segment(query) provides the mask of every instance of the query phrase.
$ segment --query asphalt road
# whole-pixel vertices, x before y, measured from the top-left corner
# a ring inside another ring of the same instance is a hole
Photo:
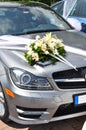
[[[86,116],[81,116],[83,117],[74,118],[60,121],[54,122],[48,124],[38,125],[31,126],[30,125],[30,129],[29,128],[29,127],[25,128],[21,128],[22,126],[21,125],[17,125],[16,123],[16,125],[13,123],[12,122],[7,125],[0,121],[0,130],[76,130],[82,130],[82,127],[86,119]]]

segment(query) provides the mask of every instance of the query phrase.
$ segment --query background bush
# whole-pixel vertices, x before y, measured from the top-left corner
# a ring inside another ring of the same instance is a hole
[[[1,2],[8,1],[21,1],[25,2],[34,1],[42,2],[46,4],[51,5],[51,4],[56,2],[60,0],[0,0]]]

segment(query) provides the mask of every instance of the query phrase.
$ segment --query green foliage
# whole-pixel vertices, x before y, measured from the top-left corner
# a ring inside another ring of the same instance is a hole
[[[37,2],[35,1],[39,2],[46,3],[44,4],[50,5],[55,2],[60,1],[58,0],[0,0],[0,2],[9,1],[18,1],[25,2],[34,1]]]

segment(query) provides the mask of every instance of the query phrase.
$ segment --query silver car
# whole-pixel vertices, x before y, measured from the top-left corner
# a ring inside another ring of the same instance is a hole
[[[61,120],[65,119],[79,116],[86,115],[86,35],[73,29],[62,17],[57,14],[45,4],[33,2],[28,4],[20,3],[0,2],[0,60],[0,119],[5,122],[11,120],[17,123],[25,125],[36,124],[47,123],[53,121]],[[31,43],[35,38],[38,34],[41,37],[45,35],[47,32],[51,32],[52,34],[57,36],[64,41],[65,48],[66,52],[65,60],[66,64],[58,60],[54,64],[50,63],[44,64],[34,64],[33,66],[29,65],[25,59],[24,55],[25,49],[24,51],[26,45]]]

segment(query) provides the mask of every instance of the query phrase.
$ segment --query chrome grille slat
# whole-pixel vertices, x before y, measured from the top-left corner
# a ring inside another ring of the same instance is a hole
[[[25,115],[32,115],[45,114],[49,114],[49,112],[45,111],[47,112],[43,111],[25,111],[17,109],[17,112]]]
[[[74,78],[70,79],[55,79],[55,82],[85,82],[85,79],[83,78]]]

